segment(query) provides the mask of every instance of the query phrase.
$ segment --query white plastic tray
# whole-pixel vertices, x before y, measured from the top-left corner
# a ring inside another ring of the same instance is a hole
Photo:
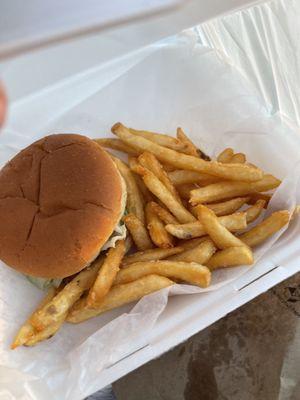
[[[257,95],[256,91],[232,68],[224,63],[215,52],[197,44],[197,36],[189,32],[111,63],[96,68],[62,82],[13,105],[6,130],[0,139],[0,163],[4,161],[33,140],[48,133],[59,132],[78,132],[92,137],[107,136],[111,125],[118,120],[132,126],[172,133],[179,124],[210,154],[221,142],[239,145],[237,150],[243,150],[244,145],[251,150],[250,160],[282,178],[290,174],[292,180],[297,179],[295,166],[299,159],[300,137],[286,125],[279,115],[270,115],[268,106]],[[125,307],[76,327],[67,325],[55,337],[33,349],[22,348],[12,352],[8,349],[9,341],[26,314],[33,308],[40,295],[23,277],[1,265],[0,270],[0,358],[2,366],[0,370],[0,396],[9,392],[12,399],[19,399],[18,391],[22,388],[28,399],[46,400],[50,399],[79,400],[112,382],[146,362],[156,357],[289,276],[300,270],[300,257],[297,253],[296,241],[300,230],[300,224],[296,219],[279,242],[248,272],[215,292],[170,298],[166,309],[157,321],[150,314],[130,315],[143,321],[143,329],[127,331],[115,330],[116,335],[99,341],[96,330],[132,307]],[[295,187],[295,194],[299,200],[299,188]],[[240,134],[244,134],[245,142],[240,140]],[[1,383],[1,376],[6,377]]]

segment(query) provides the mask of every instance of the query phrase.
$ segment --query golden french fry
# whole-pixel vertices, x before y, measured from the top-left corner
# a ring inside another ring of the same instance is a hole
[[[126,153],[129,155],[134,155],[132,156],[138,155],[138,152],[133,148],[122,141],[118,139],[108,138],[101,138],[99,139],[94,139],[94,141],[102,147],[111,149]]]
[[[206,265],[210,270],[214,270],[220,268],[230,267],[244,265],[251,265],[254,261],[253,254],[250,248],[246,246],[241,247],[231,247],[224,250],[217,251],[209,260]]]
[[[165,186],[151,171],[146,168],[141,167],[143,168],[142,172],[142,176],[145,184],[152,193],[162,202],[181,223],[192,222],[190,221],[195,221],[195,217],[180,203],[177,200],[174,196]]]
[[[187,200],[189,200],[190,199],[191,191],[196,189],[200,187],[199,186],[195,184],[182,184],[184,185],[177,186],[177,190],[182,199]]]
[[[87,298],[87,306],[94,308],[104,298],[110,289],[117,274],[120,268],[121,262],[125,254],[126,248],[124,240],[119,240],[116,244],[115,248],[110,248],[107,253],[106,257],[102,265],[99,270],[98,274],[95,281],[93,285],[90,289]]]
[[[185,151],[182,151],[186,154],[188,154],[194,156],[199,157],[207,161],[210,161],[210,157],[208,156],[196,146],[195,145],[188,137],[180,127],[178,127],[177,130],[177,137],[181,142],[185,144],[186,148]]]
[[[205,204],[205,206],[212,210],[217,216],[221,216],[228,215],[233,213],[242,207],[243,205],[249,201],[250,197],[237,197],[239,198],[235,198],[222,202],[219,203]]]
[[[129,128],[130,133],[136,137],[140,137],[145,138],[150,141],[156,143],[161,146],[172,149],[177,151],[181,151],[185,149],[186,145],[176,138],[173,137],[165,134],[150,132],[152,131],[138,130],[131,128]],[[118,127],[118,123],[116,123],[111,129],[112,133],[116,133],[115,132]]]
[[[200,264],[191,262],[192,263],[186,262],[162,260],[160,261],[140,262],[132,264],[126,268],[119,271],[115,281],[115,285],[128,283],[147,275],[156,274],[171,278],[179,279],[180,280],[203,287],[207,287],[210,283],[211,275],[208,268]]]
[[[53,324],[59,322],[77,300],[80,298],[84,291],[89,290],[95,280],[99,270],[103,262],[103,257],[99,257],[88,267],[83,270],[70,281],[53,299],[40,309],[33,313],[29,321],[37,331],[41,331]]]
[[[212,241],[212,240],[208,239],[191,249],[185,251],[179,254],[168,257],[168,260],[176,261],[191,262],[195,262],[199,264],[205,265],[215,252],[216,251],[216,247]]]
[[[265,201],[265,205],[264,208],[267,208],[268,204],[271,199],[272,195],[270,194],[260,193],[257,192],[250,194],[250,199],[246,202],[251,205],[256,204],[257,200],[263,200]]]
[[[246,246],[243,242],[232,234],[220,221],[218,217],[215,215],[213,211],[208,208],[204,206],[198,206],[197,210],[199,219],[201,222],[206,233],[208,234],[219,249],[225,249],[231,247],[235,247]],[[226,217],[219,217],[224,218]]]
[[[125,216],[124,215],[123,220],[127,228],[130,233],[135,244],[139,251],[140,250],[145,250],[149,249],[153,247],[153,245],[151,241],[146,228],[144,224],[133,214],[129,214]]]
[[[173,239],[166,230],[164,225],[156,214],[152,209],[149,202],[146,206],[145,210],[146,214],[147,226],[150,236],[153,242],[157,247],[166,249],[167,248],[173,247]]]
[[[139,262],[142,261],[155,261],[167,258],[168,257],[182,252],[185,250],[181,247],[174,247],[172,248],[165,248],[167,249],[159,248],[151,249],[144,251],[134,253],[123,258],[121,267],[124,268],[133,263]]]
[[[150,202],[149,205],[149,206],[153,211],[153,212],[157,214],[157,215],[164,223],[165,224],[178,224],[179,222],[170,212],[163,207],[158,204],[159,203],[154,202]]]
[[[120,173],[125,181],[127,189],[127,202],[126,206],[129,213],[136,215],[140,219],[143,224],[145,220],[144,211],[143,199],[133,175],[131,171],[127,165],[119,159],[115,157],[112,157]]]
[[[20,329],[14,339],[12,344],[11,345],[11,349],[14,349],[25,344],[35,333],[35,329],[34,328],[29,321],[31,317],[32,316],[30,316]],[[36,310],[38,310],[42,308],[53,299],[57,291],[58,290],[54,287],[50,287],[46,295],[41,301]]]
[[[168,173],[173,171],[176,170],[176,167],[173,166],[169,164],[165,163],[161,163],[165,171],[168,172]]]
[[[145,185],[140,175],[136,174],[134,174],[134,177],[136,181],[137,185],[141,192],[144,200],[146,203],[154,200],[154,196],[152,194]],[[129,157],[129,165],[131,170],[133,171],[138,168],[140,164],[139,163],[137,158],[135,157]]]
[[[193,249],[194,248],[205,241],[210,239],[209,236],[204,236],[202,237],[185,240],[183,239],[178,242],[178,246],[179,246],[185,250]]]
[[[218,162],[223,163],[230,163],[231,160],[234,154],[234,152],[232,148],[226,148],[218,155],[217,160]]]
[[[257,202],[252,206],[245,210],[247,222],[248,224],[252,222],[257,219],[263,210],[266,202],[265,201],[265,200],[260,199],[262,200],[257,200]]]
[[[206,235],[207,233],[201,221],[194,221],[196,222],[185,224],[168,224],[164,227],[170,234],[180,239],[190,239],[200,237]],[[235,232],[246,228],[247,226],[246,213],[242,212],[238,212],[233,214],[224,216],[218,218],[219,223],[225,228],[232,232]]]
[[[266,173],[262,179],[256,182],[237,182],[225,181],[213,184],[197,189],[191,191],[191,195],[190,202],[193,205],[200,203],[206,203],[213,202],[235,197],[247,195],[259,191],[265,191],[277,188],[280,185],[281,181],[273,176]]]
[[[240,236],[239,239],[243,241],[247,245],[251,247],[257,246],[267,239],[271,236],[278,231],[289,222],[290,215],[288,210],[282,210],[273,213],[267,218],[256,226]]]
[[[174,186],[170,180],[168,175],[167,173],[163,168],[161,164],[153,154],[148,152],[144,152],[138,158],[141,165],[151,171],[164,185],[167,189],[175,198],[181,204],[181,200]]]
[[[79,300],[74,306],[67,317],[67,321],[73,323],[78,323],[113,309],[138,300],[151,293],[175,284],[171,280],[165,277],[156,275],[148,275],[130,283],[114,286],[103,300],[97,309],[90,309],[86,307],[85,298]]]
[[[51,324],[42,330],[41,331],[37,331],[35,330],[34,334],[23,344],[26,346],[33,346],[42,341],[48,339],[54,335],[60,328],[61,326],[64,322],[68,312],[64,312],[56,322]]]
[[[246,162],[246,158],[245,154],[241,153],[237,153],[233,155],[230,161],[230,163],[235,164],[233,163],[244,164]]]
[[[175,170],[168,173],[169,178],[173,184],[174,185],[180,185],[194,183],[198,183],[201,185],[206,185],[218,182],[220,181],[220,178],[210,175],[199,172],[186,170]]]
[[[140,151],[148,151],[154,154],[161,161],[175,166],[180,169],[187,169],[205,173],[227,179],[249,182],[256,181],[262,179],[263,173],[260,169],[244,164],[225,164],[213,161],[208,161],[192,156],[180,153],[164,147],[152,142],[146,138],[133,135],[124,125],[119,123],[114,126],[113,134],[114,133],[123,141],[129,145]]]

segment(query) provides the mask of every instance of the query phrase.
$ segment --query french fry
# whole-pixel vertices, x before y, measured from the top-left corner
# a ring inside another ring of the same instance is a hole
[[[202,287],[206,287],[210,284],[211,275],[209,269],[201,264],[177,261],[162,260],[162,261],[139,262],[128,266],[128,268],[120,270],[116,278],[115,283],[117,285],[131,282],[147,275],[156,274],[171,278],[171,277],[177,279]]]
[[[210,239],[209,236],[204,236],[202,237],[185,240],[183,239],[178,242],[178,245],[185,250],[193,249],[194,248],[205,241]]]
[[[33,335],[23,344],[26,346],[33,346],[42,341],[50,338],[51,337],[58,331],[65,320],[68,312],[64,312],[59,318],[56,322],[51,324],[42,330],[40,331],[35,331]]]
[[[201,222],[206,233],[208,234],[219,249],[225,249],[231,247],[235,247],[246,246],[241,240],[236,237],[220,222],[219,218],[215,215],[213,211],[208,208],[204,206],[198,206],[198,217]]]
[[[209,260],[206,265],[210,270],[214,270],[220,268],[230,267],[242,265],[249,265],[253,264],[254,260],[253,258],[253,254],[250,248],[246,246],[241,247],[231,247],[224,250],[217,251]]]
[[[119,123],[113,126],[113,132],[123,141],[137,150],[142,151],[148,151],[152,153],[161,161],[175,166],[179,169],[187,169],[205,173],[226,179],[250,182],[262,179],[263,173],[260,169],[244,164],[225,164],[213,161],[208,161],[192,156],[180,153],[177,152],[154,143],[143,137],[133,135],[124,125]]]
[[[288,210],[282,210],[273,213],[267,218],[263,221],[245,233],[238,238],[251,248],[260,244],[271,236],[278,231],[289,222],[290,215]]]
[[[195,217],[180,203],[177,200],[174,196],[165,186],[151,171],[146,168],[141,167],[143,168],[142,172],[142,176],[145,184],[152,193],[162,202],[181,223],[192,222],[190,221],[195,221]]]
[[[243,205],[249,201],[250,197],[237,197],[239,198],[235,198],[222,202],[219,203],[205,204],[205,206],[212,210],[217,216],[221,216],[228,215],[233,213],[242,207]]]
[[[127,202],[126,206],[129,213],[136,215],[140,219],[143,224],[145,220],[144,212],[143,199],[133,175],[131,171],[127,165],[119,159],[113,156],[113,161],[114,161],[119,171],[126,183],[127,191]]]
[[[260,191],[265,191],[277,188],[280,185],[281,181],[273,176],[266,173],[262,179],[256,182],[237,182],[225,181],[218,183],[213,184],[191,191],[191,196],[190,203],[193,205],[200,203],[207,203],[219,201],[235,197],[247,195],[253,193]]]
[[[203,242],[195,247],[191,249],[185,251],[179,254],[168,257],[168,260],[175,261],[191,262],[195,262],[199,264],[205,265],[215,252],[216,248],[213,242],[209,239]]]
[[[167,173],[163,168],[161,164],[153,154],[148,152],[144,152],[138,158],[141,165],[151,171],[164,185],[167,189],[176,199],[181,204],[181,200],[174,186],[170,180],[168,175]]]
[[[182,199],[188,200],[190,199],[191,191],[197,189],[199,186],[195,184],[182,184],[184,185],[177,186],[177,190]]]
[[[176,167],[173,166],[169,164],[165,163],[161,163],[165,171],[168,172],[168,173],[173,171],[176,170]]]
[[[173,184],[174,186],[193,183],[198,183],[201,185],[206,185],[218,182],[220,181],[220,178],[210,175],[199,172],[186,170],[175,170],[168,173],[169,178]]]
[[[247,223],[248,224],[252,222],[257,219],[263,210],[266,202],[265,201],[265,200],[260,199],[262,200],[257,200],[257,202],[252,206],[245,210],[246,215]]]
[[[142,130],[138,130],[131,128],[129,128],[130,133],[135,136],[140,137],[146,138],[146,139],[158,144],[158,145],[178,151],[181,151],[185,149],[186,145],[176,138],[173,137],[165,134],[156,133],[148,131]],[[119,124],[117,122],[111,129],[112,132],[115,133],[116,126]]]
[[[177,137],[181,142],[185,144],[186,148],[183,152],[186,154],[193,155],[191,156],[199,157],[207,161],[210,161],[210,157],[208,156],[202,151],[194,145],[194,144],[188,137],[180,127],[178,127],[177,130]]]
[[[138,155],[138,152],[133,148],[122,141],[118,139],[108,138],[101,138],[99,139],[94,139],[95,142],[101,146],[105,148],[107,148],[126,153],[129,155],[134,156]]]
[[[136,174],[134,174],[134,177],[136,181],[138,188],[139,188],[145,202],[146,203],[154,200],[154,196],[152,194],[145,185],[140,175]],[[129,166],[132,171],[133,171],[139,167],[139,163],[136,157],[129,157]]]
[[[11,349],[14,349],[25,344],[31,337],[35,335],[35,330],[34,328],[29,321],[30,321],[31,315],[29,318],[23,325],[19,330],[13,341],[11,345]],[[42,308],[53,299],[56,294],[57,290],[55,287],[50,287],[46,295],[41,301],[37,308],[37,310],[41,309]]]
[[[170,212],[163,207],[158,204],[159,203],[154,202],[150,202],[149,205],[153,211],[153,212],[157,214],[157,215],[164,223],[165,224],[178,224],[179,222]]]
[[[134,253],[123,258],[121,267],[123,268],[126,267],[131,264],[134,263],[142,261],[155,261],[159,260],[164,259],[173,255],[180,253],[184,251],[184,248],[180,247],[175,247],[171,248],[165,248],[167,249],[159,248],[151,249],[144,251]]]
[[[126,284],[114,286],[107,295],[97,309],[90,309],[86,307],[86,299],[84,298],[79,300],[74,306],[67,317],[67,321],[73,323],[78,323],[99,315],[105,312],[132,302],[136,301],[149,294],[172,285],[175,283],[166,277],[155,275],[148,275],[137,280]]]
[[[171,235],[176,237],[180,239],[190,239],[200,237],[206,235],[207,233],[202,222],[203,221],[196,221],[192,223],[178,225],[172,224],[166,224],[165,228]],[[224,216],[218,218],[219,223],[225,228],[231,232],[235,232],[246,228],[247,226],[246,213],[240,212],[242,213],[235,213],[230,215]]]
[[[166,230],[163,224],[159,218],[153,210],[149,202],[146,206],[145,210],[147,223],[147,227],[151,238],[153,242],[157,247],[165,249],[168,248],[173,247],[173,239]]]
[[[257,200],[264,200],[265,202],[265,206],[263,207],[267,208],[268,204],[272,197],[272,195],[270,194],[260,193],[257,192],[250,194],[250,199],[246,202],[251,205],[256,204]]]
[[[97,306],[106,295],[109,291],[118,272],[120,268],[121,261],[125,254],[126,248],[124,240],[119,240],[116,244],[115,248],[110,248],[107,253],[106,257],[102,265],[99,270],[98,274],[95,281],[93,285],[90,289],[87,298],[87,305],[93,308]]]
[[[29,321],[37,331],[42,331],[51,325],[59,322],[77,300],[80,298],[84,291],[89,290],[95,280],[99,270],[103,262],[103,258],[99,257],[88,267],[83,270],[77,275],[49,302],[44,306],[35,312],[31,317]]]
[[[230,163],[235,164],[233,163],[244,164],[246,162],[246,158],[245,154],[241,153],[237,153],[233,155],[230,161]]]
[[[146,250],[152,248],[153,246],[145,226],[134,214],[129,214],[125,216],[124,215],[123,220],[124,222],[131,235],[134,242],[138,250]]]
[[[231,160],[234,154],[234,152],[232,148],[226,148],[218,155],[217,160],[218,162],[223,163],[230,163]]]

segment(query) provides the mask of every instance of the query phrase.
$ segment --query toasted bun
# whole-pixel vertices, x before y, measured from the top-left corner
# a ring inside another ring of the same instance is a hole
[[[113,231],[121,216],[122,211],[123,189],[122,180],[111,158],[99,145],[84,136],[72,134],[59,134],[48,136],[34,143],[17,154],[0,172],[0,259],[10,266],[25,274],[46,278],[59,278],[69,276],[81,270],[95,258]]]

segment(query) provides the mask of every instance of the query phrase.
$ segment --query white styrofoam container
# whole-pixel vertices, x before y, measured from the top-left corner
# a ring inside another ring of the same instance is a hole
[[[289,157],[282,165],[288,171],[297,160],[300,147],[300,139],[295,131],[288,128],[284,123],[281,115],[271,115],[268,105],[257,96],[257,92],[240,77],[239,73],[218,59],[217,54],[198,45],[193,31],[184,35],[107,64],[96,67],[44,89],[14,103],[11,108],[6,130],[0,140],[6,151],[0,150],[0,162],[15,153],[18,148],[47,133],[55,131],[75,131],[92,136],[105,136],[112,123],[119,119],[134,126],[170,132],[180,123],[196,138],[198,130],[208,129],[211,135],[205,135],[204,147],[211,151],[214,144],[214,137],[221,137],[224,131],[274,131],[274,138],[278,137],[278,146],[284,150],[285,142]],[[276,246],[260,260],[257,265],[239,278],[216,291],[203,294],[174,297],[170,298],[167,307],[154,326],[146,330],[145,337],[135,336],[136,342],[129,351],[122,351],[97,371],[93,381],[89,381],[87,376],[80,376],[80,387],[72,385],[61,397],[59,377],[47,380],[48,385],[53,384],[57,391],[52,392],[43,386],[43,378],[33,379],[34,374],[30,367],[18,369],[19,358],[11,361],[8,353],[0,349],[0,389],[10,389],[14,399],[21,398],[13,392],[12,385],[17,379],[20,388],[24,385],[22,394],[26,393],[29,399],[41,399],[60,398],[76,400],[96,391],[163,353],[276,284],[300,270],[300,255],[297,250],[296,241],[299,223],[294,221],[288,231]],[[174,103],[170,94],[163,93],[170,91],[170,82],[164,87],[164,76],[167,72],[165,61],[178,70],[179,85],[174,87]],[[199,102],[199,109],[187,108],[181,113],[175,95],[185,97],[184,104],[188,106],[189,90],[193,106]],[[24,296],[34,290],[12,273],[11,284],[22,287]],[[281,165],[264,158],[255,160],[258,164],[265,163],[271,172],[280,173]],[[69,333],[70,329],[44,345],[48,352]],[[216,115],[222,112],[223,125],[206,116],[214,106]],[[133,87],[126,104],[123,92],[119,97],[117,90]],[[4,321],[11,332],[15,329],[16,321]],[[34,357],[34,350],[25,349],[19,354],[25,361],[29,350]],[[154,90],[141,79],[145,70],[145,79],[153,82]],[[216,83],[206,92],[205,80]],[[199,95],[199,101],[195,88],[191,86],[193,81],[198,88],[203,90]],[[34,305],[38,294],[34,293],[29,309]],[[206,64],[213,67],[207,71],[207,78],[203,76]],[[67,379],[68,373],[61,369],[61,379]],[[199,68],[192,69],[190,64],[193,59]],[[0,302],[0,309],[5,311],[8,305]],[[1,284],[0,293],[4,293],[7,285]],[[190,74],[186,84],[182,87],[182,80]],[[89,366],[83,363],[82,367],[90,374]],[[79,377],[75,374],[68,382],[73,382]],[[214,94],[218,100],[215,105],[211,100]],[[167,98],[171,103],[165,106],[162,102]],[[158,117],[154,111],[158,109],[163,114]],[[147,114],[147,101],[152,103]],[[204,96],[209,96],[210,101],[206,104]],[[22,302],[14,298],[19,307]],[[5,392],[0,390],[0,400]],[[115,111],[108,103],[115,104]],[[201,112],[205,123],[201,124]],[[11,319],[22,318],[18,314]],[[153,75],[147,65],[152,66]],[[93,349],[96,358],[97,349]],[[234,85],[235,77],[238,84]],[[169,51],[171,56],[165,56]],[[81,113],[81,103],[84,109]],[[138,108],[139,103],[143,113]]]

